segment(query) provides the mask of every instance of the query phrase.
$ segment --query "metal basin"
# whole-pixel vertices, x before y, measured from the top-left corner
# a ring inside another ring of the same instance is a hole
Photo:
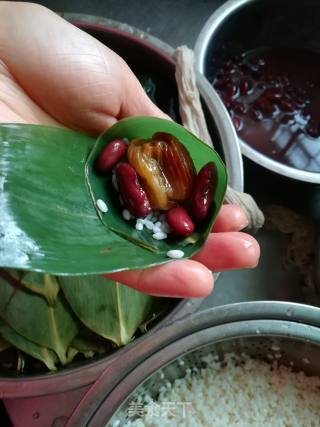
[[[108,368],[84,398],[68,422],[66,427],[101,427],[117,425],[123,425],[128,418],[128,405],[136,398],[134,394],[143,386],[143,390],[148,392],[155,400],[164,377],[170,381],[184,376],[187,369],[193,366],[199,367],[200,359],[209,353],[218,355],[221,360],[226,353],[234,352],[238,354],[244,352],[248,355],[265,360],[273,359],[277,353],[277,359],[281,364],[291,366],[295,369],[304,371],[308,375],[320,375],[320,367],[318,362],[320,355],[320,338],[319,329],[320,309],[299,304],[270,302],[253,302],[230,305],[208,310],[176,323],[154,335],[152,347],[136,348],[135,354],[129,353],[120,361],[125,368],[120,373],[115,366]],[[138,359],[144,351],[145,356],[141,363]]]
[[[204,26],[198,37],[195,48],[196,56],[196,66],[200,73],[206,76],[213,75],[228,57],[253,49],[264,47],[291,47],[308,49],[320,52],[320,33],[316,17],[320,11],[320,3],[316,0],[308,0],[304,2],[288,0],[279,1],[275,0],[230,0],[214,12]],[[320,173],[303,171],[283,164],[272,159],[252,148],[245,141],[240,140],[241,150],[243,154],[261,166],[284,176],[311,183],[320,183]],[[218,58],[213,68],[209,70],[210,59],[214,56]],[[211,86],[211,96],[215,92]]]

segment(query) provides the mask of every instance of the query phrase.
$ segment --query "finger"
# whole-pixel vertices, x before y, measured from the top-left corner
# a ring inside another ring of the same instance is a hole
[[[237,232],[223,232],[219,233],[211,233],[206,243],[199,253],[196,254],[193,259],[203,264],[210,270],[218,272],[233,269],[254,268],[258,263],[260,255],[260,250],[259,245],[253,237],[245,233]]]
[[[240,231],[248,226],[248,219],[244,211],[240,206],[232,205],[223,205],[215,222],[212,229],[213,233],[214,232]]]
[[[210,294],[213,288],[213,274],[203,265],[191,260],[179,260],[155,267],[142,270],[132,270],[124,272],[108,274],[106,277],[124,284],[141,292],[156,296],[161,296],[181,298],[189,298],[204,297]]]

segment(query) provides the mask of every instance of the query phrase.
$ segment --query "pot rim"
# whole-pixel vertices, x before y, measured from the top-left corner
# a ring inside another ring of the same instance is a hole
[[[214,34],[219,28],[231,15],[235,13],[243,7],[260,0],[229,0],[217,9],[207,20],[199,34],[195,46],[195,65],[199,73],[205,77],[205,63],[207,51]],[[271,171],[289,178],[304,182],[319,184],[320,182],[320,173],[301,170],[285,165],[266,156],[253,148],[240,138],[238,138],[240,145],[242,154],[259,165]],[[207,90],[212,94],[216,92],[210,83]]]
[[[105,425],[111,418],[119,407],[141,383],[158,370],[181,356],[211,343],[239,337],[259,336],[290,337],[300,340],[316,343],[320,346],[319,328],[320,324],[320,308],[293,303],[265,301],[232,304],[210,309],[196,314],[190,318],[181,320],[158,333],[156,339],[162,342],[162,346],[155,342],[153,352],[143,358],[140,363],[133,363],[130,352],[126,354],[122,360],[122,366],[126,367],[120,374],[115,365],[110,365],[79,403],[65,427],[73,427],[83,426],[91,427]],[[103,417],[104,423],[99,424]]]
[[[199,298],[181,300],[172,311],[148,332],[125,347],[119,349],[114,353],[106,356],[102,356],[97,360],[77,364],[56,372],[16,377],[0,377],[0,398],[23,398],[48,395],[75,389],[92,384],[110,364],[114,363],[128,351],[143,343],[148,337],[167,325],[172,323],[181,318],[187,317],[197,310],[203,299]],[[109,31],[135,40],[140,39],[141,43],[160,54],[163,58],[172,62],[173,48],[159,39],[134,27],[110,19],[84,14],[68,14],[64,17],[69,21],[89,27],[103,28]],[[236,144],[230,145],[231,153],[228,158],[228,145],[223,147],[229,174],[229,181],[233,188],[239,191],[243,191],[243,169],[241,153],[235,133],[231,135]],[[230,141],[230,131],[234,131],[228,115],[221,114],[220,110],[216,108],[209,96],[203,94],[205,101],[215,121],[221,140]],[[207,81],[199,74],[199,89],[201,93],[207,90]],[[217,101],[218,108],[225,108],[216,93],[213,99]],[[220,275],[216,273],[215,279]]]

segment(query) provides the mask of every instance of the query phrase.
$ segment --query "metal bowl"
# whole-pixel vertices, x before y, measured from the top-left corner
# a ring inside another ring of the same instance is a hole
[[[15,421],[15,425],[32,425],[37,422],[32,419],[32,410],[36,413],[41,412],[41,417],[47,417],[49,410],[44,414],[43,407],[50,408],[52,415],[64,415],[69,409],[64,408],[59,411],[63,406],[60,402],[66,402],[66,392],[70,392],[70,408],[78,401],[88,385],[92,384],[106,368],[109,364],[114,363],[118,367],[118,360],[130,349],[134,352],[135,345],[141,344],[157,330],[162,328],[170,322],[190,314],[201,304],[201,299],[178,300],[177,304],[166,317],[157,323],[150,331],[127,346],[109,355],[78,363],[74,363],[68,367],[55,373],[42,374],[15,378],[0,378],[0,397],[6,399],[6,405]],[[126,59],[131,64],[134,58],[142,63],[151,73],[156,70],[168,84],[169,91],[174,89],[174,63],[172,57],[173,49],[154,37],[130,26],[102,18],[79,14],[67,14],[66,18],[79,27],[106,43]],[[208,83],[203,77],[199,75],[199,86],[201,91],[203,104],[206,110],[210,130],[219,151],[227,164],[230,185],[239,191],[243,190],[243,171],[241,154],[236,135],[229,119],[218,96],[209,97],[206,92]],[[54,406],[53,401],[58,402]]]
[[[197,314],[185,320],[179,321],[156,334],[142,346],[136,348],[135,353],[129,352],[121,360],[121,373],[115,366],[110,366],[83,399],[65,427],[107,427],[115,425],[123,425],[128,418],[128,405],[135,400],[141,386],[155,400],[163,380],[170,381],[184,376],[187,369],[193,366],[199,366],[201,357],[210,353],[217,354],[221,360],[226,353],[234,352],[238,354],[244,352],[248,355],[265,360],[276,358],[281,364],[290,366],[298,370],[302,370],[308,375],[320,375],[320,367],[318,362],[320,355],[320,309],[299,304],[274,302],[252,302],[223,306]]]
[[[319,51],[320,45],[320,33],[318,24],[315,18],[320,12],[320,4],[318,0],[307,0],[303,2],[288,0],[229,0],[213,13],[204,26],[198,37],[195,48],[197,69],[203,75],[208,76],[210,57],[215,55],[218,59],[215,65],[215,69],[219,68],[226,58],[261,46],[277,47],[288,47],[305,48],[315,51]],[[241,150],[243,154],[261,166],[286,177],[312,183],[320,184],[320,173],[308,172],[287,166],[268,157],[252,148],[245,141],[240,140]],[[210,84],[211,97],[215,93]]]

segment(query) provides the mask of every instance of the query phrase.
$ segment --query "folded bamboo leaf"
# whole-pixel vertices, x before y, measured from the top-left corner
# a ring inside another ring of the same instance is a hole
[[[79,335],[79,336],[75,337],[75,338],[70,346],[74,348],[79,352],[85,354],[89,352],[101,354],[103,354],[110,345],[107,345],[107,341],[105,344],[101,342],[101,338],[97,336],[92,336],[91,338]]]
[[[42,361],[46,365],[49,370],[56,370],[56,363],[58,362],[58,358],[55,352],[45,347],[39,345],[27,339],[18,333],[8,325],[0,319],[0,334],[14,347],[33,357]]]
[[[0,125],[0,267],[39,271],[60,275],[96,274],[135,268],[142,268],[167,262],[166,250],[182,246],[186,257],[190,257],[201,248],[222,202],[226,184],[225,169],[218,155],[185,130],[180,130],[176,136],[176,125],[159,119],[135,118],[137,125],[130,119],[125,119],[114,126],[99,139],[93,151],[94,139],[70,130],[31,125]],[[218,171],[218,186],[215,196],[214,211],[209,221],[199,230],[200,238],[188,245],[183,240],[169,244],[160,241],[153,252],[140,245],[147,239],[150,247],[150,238],[138,236],[136,230],[123,221],[119,214],[119,208],[104,187],[104,182],[93,174],[92,163],[97,153],[106,142],[115,137],[150,137],[154,131],[164,131],[171,132],[187,145],[197,169],[205,162],[214,160]],[[110,202],[110,212],[102,219],[96,212],[86,185],[90,185],[92,200],[100,197]],[[90,158],[85,172],[85,163],[91,151]]]
[[[78,350],[72,347],[69,347],[66,354],[66,364],[67,364],[71,363],[74,359],[75,357],[79,352]]]
[[[98,215],[105,226],[110,230],[140,247],[156,253],[159,259],[166,259],[166,253],[171,249],[183,249],[185,256],[189,257],[199,250],[210,232],[215,218],[221,206],[226,189],[227,179],[225,167],[217,153],[177,123],[153,117],[133,117],[122,120],[114,125],[99,137],[88,158],[86,165],[86,175],[91,197]],[[135,229],[135,220],[129,221],[124,220],[121,213],[123,208],[119,202],[119,196],[113,188],[112,181],[112,174],[110,173],[103,177],[95,172],[95,162],[99,154],[106,145],[117,138],[127,138],[131,140],[137,138],[149,139],[158,131],[169,133],[177,138],[187,149],[193,161],[197,172],[208,162],[215,162],[217,173],[217,185],[214,195],[214,201],[210,214],[206,220],[197,225],[197,231],[186,239],[171,237],[164,240],[155,240],[150,232],[145,227],[142,232]],[[108,212],[104,214],[96,206],[96,202],[99,198],[107,202]]]
[[[71,345],[68,350],[67,355],[67,363],[72,362],[75,356],[80,353],[86,358],[90,358],[97,354],[102,354],[106,352],[107,346],[105,342],[104,346],[100,341],[102,340],[99,336],[92,334],[93,336],[91,340],[88,337],[78,336],[74,339]]]
[[[120,284],[98,276],[91,276],[89,282],[87,277],[70,277],[60,276],[59,282],[62,289],[68,302],[81,321],[91,330],[103,337],[110,340],[119,346],[127,344],[132,338],[136,330],[148,315],[152,307],[153,297],[146,295]]]
[[[58,355],[59,359],[62,364],[66,363],[66,354],[67,350],[78,331],[78,324],[70,308],[64,300],[62,293],[59,293],[56,299],[54,307],[49,306],[44,298],[24,288],[19,281],[14,278],[10,271],[0,270],[0,318],[4,320],[13,330],[28,340],[38,345],[52,350]]]
[[[50,306],[54,306],[58,294],[60,289],[56,278],[51,275],[33,272],[22,272],[16,269],[17,275],[21,274],[19,279],[21,284],[28,289],[33,292],[44,297]]]
[[[10,344],[7,342],[0,336],[0,352],[5,350],[10,347]],[[0,334],[1,336],[1,331]]]

